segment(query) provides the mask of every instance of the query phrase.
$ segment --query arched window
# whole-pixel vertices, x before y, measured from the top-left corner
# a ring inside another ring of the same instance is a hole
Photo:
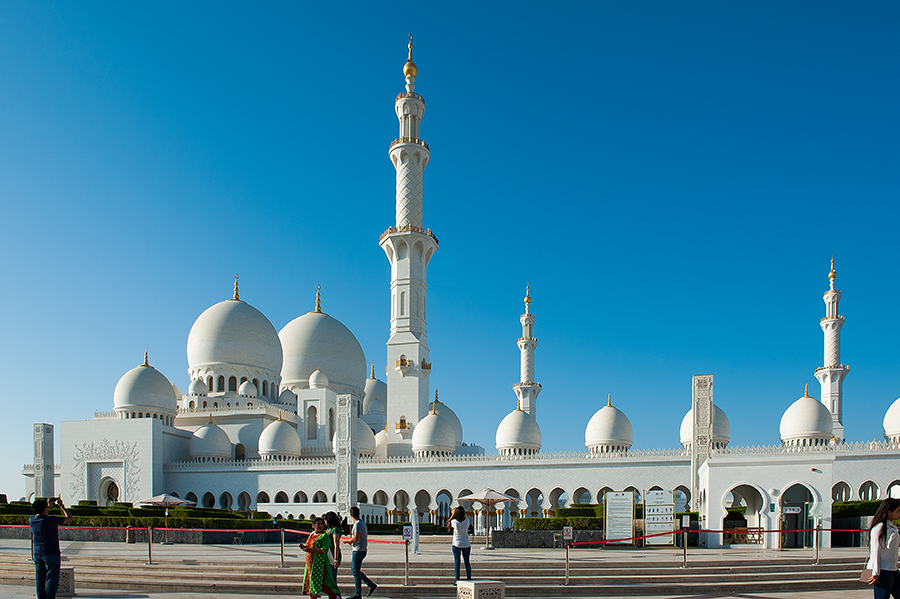
[[[249,379],[245,376],[243,377],[241,377],[240,382],[242,384],[248,380]]]
[[[260,491],[257,495],[257,504],[264,503],[269,503],[269,497],[267,493],[263,491]]]
[[[332,439],[334,437],[335,429],[334,411],[332,407],[329,410],[329,439]]]
[[[269,396],[268,395],[268,382],[264,380],[262,383],[262,395],[265,397]]]
[[[283,491],[279,491],[275,496],[275,503],[288,503],[288,498],[287,494]]]
[[[307,440],[317,440],[317,435],[318,424],[317,421],[317,409],[313,406],[309,406],[307,412]]]
[[[214,390],[213,383],[213,378],[212,376],[208,376],[206,382],[207,387],[208,391],[212,392]]]
[[[208,403],[207,401],[203,401],[203,408],[207,408],[208,407]]]
[[[294,496],[293,501],[295,503],[308,503],[308,499],[307,495],[303,492],[302,491],[298,491]]]
[[[217,389],[215,389],[219,392],[224,392],[225,390],[225,377],[223,376],[219,376],[217,380]]]
[[[192,411],[195,407],[195,403],[193,400],[189,402],[189,407]]]
[[[260,384],[258,379],[253,379],[253,383],[258,393],[260,390]],[[264,392],[263,395],[265,395]]]
[[[185,498],[188,501],[195,503],[197,502],[197,498],[196,494],[192,492],[188,492]]]
[[[245,460],[245,445],[238,443],[235,448],[235,460],[240,461]]]
[[[237,381],[237,377],[233,376],[230,376],[228,382],[228,390],[231,392],[237,392],[238,385]]]

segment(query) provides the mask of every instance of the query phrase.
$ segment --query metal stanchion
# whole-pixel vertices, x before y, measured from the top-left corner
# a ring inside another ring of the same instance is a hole
[[[683,528],[682,530],[683,544],[683,563],[682,568],[687,568],[687,529]]]
[[[153,528],[148,526],[148,561],[146,565],[153,565],[152,558],[152,536]]]
[[[281,527],[280,532],[281,532],[280,539],[280,543],[281,561],[280,568],[285,568],[284,561],[285,537],[285,529]]]
[[[821,523],[817,522],[815,533],[815,564],[818,565],[819,563],[819,552],[821,529]]]
[[[569,586],[570,573],[569,550],[570,545],[567,541],[565,544],[566,555],[565,570],[565,581],[564,586]]]
[[[405,573],[403,586],[410,586],[409,579],[409,544],[410,544],[409,540],[405,540],[404,545],[405,543]]]

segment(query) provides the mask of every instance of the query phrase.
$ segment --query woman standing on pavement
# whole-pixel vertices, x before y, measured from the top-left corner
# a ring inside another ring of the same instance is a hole
[[[334,575],[329,563],[329,554],[332,549],[332,535],[325,533],[325,520],[319,517],[314,520],[314,531],[308,538],[306,544],[299,546],[306,554],[306,563],[304,572],[302,593],[309,595],[311,599],[315,599],[324,593],[331,599],[335,599],[340,595]]]
[[[462,556],[464,560],[466,573],[466,580],[471,580],[470,551],[471,550],[468,532],[469,526],[469,518],[465,515],[465,511],[462,506],[457,506],[454,510],[450,519],[447,523],[448,531],[453,533],[452,549],[455,563],[455,578],[458,582],[460,578],[460,557]]]
[[[337,575],[336,571],[342,562],[341,544],[342,528],[341,518],[334,511],[329,511],[324,516],[326,524],[326,533],[332,535],[333,558],[334,576],[336,580]]]
[[[874,599],[887,599],[891,596],[895,599],[900,599],[900,574],[898,574],[898,549],[900,549],[900,532],[894,521],[900,518],[900,500],[893,498],[887,498],[881,503],[872,519],[870,530],[870,557],[866,567],[872,571],[872,577],[867,581],[869,585],[874,585]]]

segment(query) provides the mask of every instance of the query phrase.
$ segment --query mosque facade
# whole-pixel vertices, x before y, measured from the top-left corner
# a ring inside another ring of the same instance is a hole
[[[494,453],[464,441],[461,419],[429,389],[431,367],[427,337],[427,268],[440,244],[423,222],[423,176],[430,159],[430,149],[420,136],[426,101],[414,91],[417,74],[410,41],[404,89],[394,101],[400,132],[389,148],[396,174],[396,221],[379,238],[391,268],[391,301],[386,380],[379,380],[352,331],[323,311],[318,291],[314,310],[290,321],[279,332],[263,314],[242,299],[236,277],[232,296],[200,313],[187,337],[189,384],[184,394],[148,361],[124,373],[115,388],[112,411],[95,413],[92,419],[60,423],[59,463],[53,467],[53,443],[45,424],[35,424],[35,462],[22,469],[29,496],[58,494],[67,501],[132,502],[165,492],[211,507],[263,511],[303,519],[355,502],[369,521],[407,522],[413,514],[428,522],[443,521],[458,498],[489,487],[519,499],[517,503],[499,505],[495,515],[478,514],[479,527],[507,528],[516,517],[551,517],[557,508],[576,503],[600,503],[609,491],[674,490],[679,510],[687,506],[699,513],[702,527],[719,530],[730,505],[745,505],[748,527],[771,528],[830,527],[833,501],[900,496],[900,399],[890,406],[884,418],[884,442],[847,443],[842,423],[842,384],[849,371],[840,356],[841,314],[833,260],[825,300],[823,366],[814,371],[822,387],[819,401],[805,393],[782,415],[779,444],[768,447],[732,447],[727,414],[713,402],[713,376],[694,376],[693,404],[680,425],[681,448],[633,451],[631,420],[610,400],[587,422],[583,452],[543,453],[536,405],[542,387],[535,379],[535,321],[530,290],[526,289],[520,348],[520,380],[513,387],[518,406],[498,423]],[[716,547],[724,542],[723,534],[709,534],[706,543]],[[763,546],[777,546],[776,534],[762,535]]]

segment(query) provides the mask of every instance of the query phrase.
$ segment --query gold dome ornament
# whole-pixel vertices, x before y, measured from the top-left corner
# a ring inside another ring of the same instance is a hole
[[[408,59],[403,68],[404,77],[411,77],[415,78],[417,75],[417,68],[413,60],[412,54],[413,44],[412,45],[413,38],[412,34],[409,34],[409,38],[408,51],[409,49]]]
[[[834,280],[836,277],[836,272],[834,269],[834,259],[832,256],[831,263],[831,269],[828,275],[829,279]]]

